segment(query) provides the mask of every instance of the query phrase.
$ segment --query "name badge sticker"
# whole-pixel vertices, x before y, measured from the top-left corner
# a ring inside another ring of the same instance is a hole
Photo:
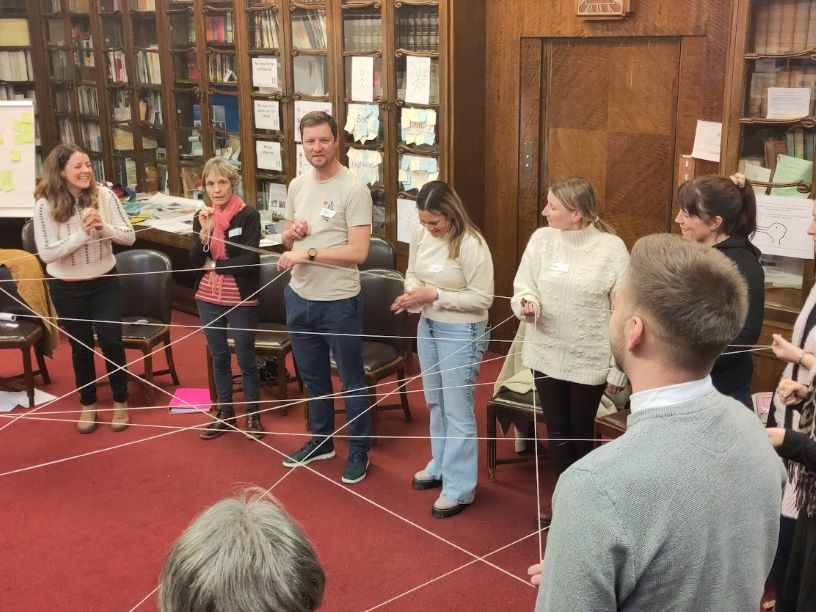
[[[228,232],[228,237],[232,237],[239,236],[242,234],[242,230],[241,226],[236,228],[232,229]]]
[[[441,274],[444,266],[441,264],[433,264],[428,266],[428,272],[431,274]]]
[[[555,272],[564,273],[568,272],[569,267],[568,263],[555,261],[550,263],[550,270]]]
[[[323,207],[321,211],[320,215],[323,220],[327,221],[331,219],[335,216],[337,211],[333,208],[329,208]]]

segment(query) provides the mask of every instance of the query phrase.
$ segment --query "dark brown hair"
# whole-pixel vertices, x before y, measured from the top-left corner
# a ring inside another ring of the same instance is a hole
[[[718,216],[723,220],[717,231],[726,235],[747,238],[751,237],[756,232],[756,198],[751,184],[747,181],[742,189],[729,178],[715,175],[704,175],[685,182],[677,190],[677,204],[688,215],[700,218],[707,222]]]
[[[42,175],[35,191],[35,198],[45,198],[50,204],[52,217],[56,222],[65,223],[74,213],[75,204],[74,199],[62,174],[71,156],[76,153],[81,153],[87,155],[86,151],[77,145],[70,145],[60,144],[53,149],[44,160],[42,170]],[[80,208],[98,208],[98,202],[97,185],[92,171],[89,187],[81,192],[77,199],[77,203]]]
[[[338,138],[338,127],[335,118],[329,114],[323,111],[313,111],[306,114],[301,118],[299,126],[301,137],[303,132],[304,128],[313,127],[324,124],[328,124],[335,140]]]

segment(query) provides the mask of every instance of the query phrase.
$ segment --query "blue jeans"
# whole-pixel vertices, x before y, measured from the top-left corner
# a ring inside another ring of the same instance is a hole
[[[287,322],[297,367],[306,388],[312,398],[324,398],[310,400],[309,412],[312,431],[315,436],[329,436],[335,431],[334,402],[331,396],[333,392],[331,376],[330,353],[334,357],[344,393],[348,392],[349,396],[344,398],[350,452],[368,452],[371,420],[368,392],[361,351],[362,340],[363,302],[360,295],[351,298],[328,301],[318,301],[306,300],[295,293],[289,286],[285,288]],[[298,330],[311,333],[298,334]]]
[[[203,324],[221,328],[225,327],[236,328],[229,331],[235,342],[235,351],[242,374],[244,399],[247,403],[247,413],[259,411],[260,387],[260,379],[255,356],[255,331],[258,320],[257,306],[241,306],[235,307],[218,305],[198,300],[196,302],[200,318]],[[227,330],[205,327],[203,331],[206,338],[209,352],[212,359],[217,398],[220,405],[230,405],[233,399],[233,380],[230,354],[227,342]]]
[[[425,468],[429,474],[443,483],[442,496],[461,504],[471,503],[476,495],[478,453],[477,428],[473,405],[475,383],[489,339],[487,321],[475,323],[441,323],[422,316],[419,323],[417,344],[426,401],[429,407],[432,458]]]

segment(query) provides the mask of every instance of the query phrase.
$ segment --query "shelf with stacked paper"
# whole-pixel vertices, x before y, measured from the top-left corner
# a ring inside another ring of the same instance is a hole
[[[743,0],[737,10],[747,21],[739,32],[733,53],[735,73],[729,101],[732,121],[726,128],[725,170],[737,169],[755,183],[758,200],[758,230],[753,239],[754,244],[763,252],[762,259],[766,277],[766,314],[778,320],[791,321],[801,308],[813,282],[814,274],[812,243],[803,232],[812,215],[810,200],[814,178],[814,154],[816,148],[816,13],[808,0],[779,0],[759,1]]]

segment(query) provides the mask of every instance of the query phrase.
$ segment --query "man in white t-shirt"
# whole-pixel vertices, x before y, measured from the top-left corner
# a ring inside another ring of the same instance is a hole
[[[313,436],[306,444],[283,461],[285,467],[295,467],[319,460],[334,457],[334,414],[330,362],[330,351],[336,363],[343,388],[349,438],[349,456],[341,481],[350,484],[362,481],[367,470],[371,418],[361,351],[362,322],[364,313],[357,265],[367,258],[371,232],[372,202],[369,190],[337,159],[338,131],[335,119],[324,112],[310,112],[300,122],[303,151],[313,169],[293,180],[289,187],[286,209],[287,224],[282,236],[286,250],[279,260],[279,270],[291,269],[291,281],[285,292],[287,323],[299,372],[311,397],[309,410]]]

